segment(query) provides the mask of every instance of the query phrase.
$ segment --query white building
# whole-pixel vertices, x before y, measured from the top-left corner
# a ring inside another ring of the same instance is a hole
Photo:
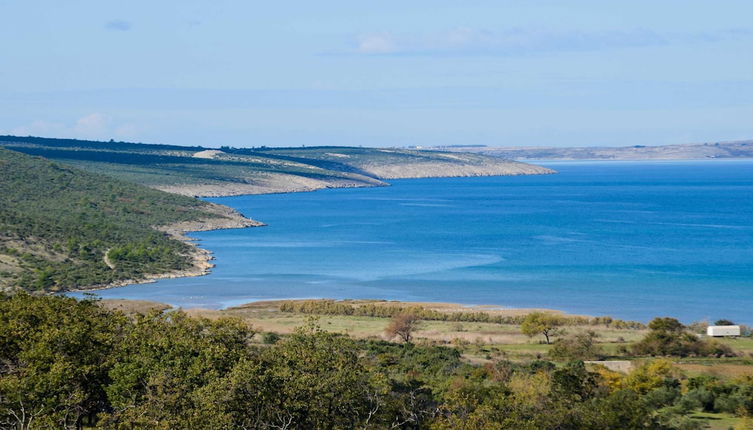
[[[723,326],[707,326],[707,335],[710,336],[715,337],[736,336],[740,336],[741,330],[739,325],[727,325]]]

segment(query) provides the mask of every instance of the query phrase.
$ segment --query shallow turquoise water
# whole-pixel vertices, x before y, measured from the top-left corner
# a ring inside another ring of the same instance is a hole
[[[155,284],[136,285],[99,292],[102,297],[156,300],[186,307],[223,307],[261,299],[324,297],[339,298],[371,298],[489,304],[517,307],[542,307],[646,321],[654,316],[669,315],[688,321],[723,317],[753,324],[753,161],[701,161],[697,162],[597,163],[545,163],[561,172],[557,175],[537,176],[401,180],[386,188],[329,190],[310,193],[219,198],[210,200],[234,207],[246,215],[270,224],[262,228],[194,233],[204,247],[215,253],[217,266],[208,277],[162,280]]]

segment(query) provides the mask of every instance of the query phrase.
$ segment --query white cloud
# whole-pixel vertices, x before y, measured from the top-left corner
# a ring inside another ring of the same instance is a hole
[[[357,48],[357,52],[365,54],[377,54],[394,53],[397,47],[392,35],[388,33],[374,33],[360,36]]]
[[[80,118],[71,124],[38,120],[26,125],[13,128],[2,134],[22,136],[61,137],[101,140],[107,140],[112,138],[121,139],[132,139],[138,137],[139,133],[139,129],[132,124],[124,123],[115,123],[110,116],[102,113],[91,113]]]
[[[108,134],[110,129],[110,118],[104,114],[98,113],[92,113],[77,120],[73,128],[74,133],[79,136],[92,137],[100,137]]]

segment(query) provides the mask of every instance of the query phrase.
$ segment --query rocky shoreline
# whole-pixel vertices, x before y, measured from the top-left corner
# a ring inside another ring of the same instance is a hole
[[[94,285],[70,291],[81,292],[87,292],[113,288],[136,284],[154,283],[158,280],[186,277],[196,277],[208,274],[215,265],[211,262],[214,258],[211,251],[199,247],[194,239],[185,235],[192,232],[255,227],[265,226],[264,223],[245,217],[237,211],[229,207],[208,202],[208,212],[217,216],[191,221],[186,221],[163,226],[155,226],[156,230],[160,231],[190,246],[189,256],[191,260],[191,268],[155,274],[147,274],[143,278],[122,280],[110,283]]]
[[[268,173],[259,177],[249,178],[247,183],[241,182],[206,183],[159,185],[153,187],[159,190],[194,197],[221,197],[245,195],[291,193],[296,192],[308,192],[322,189],[341,188],[361,188],[389,186],[384,180],[395,179],[436,178],[494,176],[511,176],[553,174],[557,171],[545,167],[508,160],[495,160],[491,162],[486,159],[475,160],[471,163],[463,159],[455,159],[453,154],[442,154],[443,161],[422,161],[396,164],[384,163],[368,163],[358,167],[370,175],[350,173],[350,177],[341,177],[313,178],[281,173]]]
[[[339,188],[357,188],[387,186],[390,184],[379,181],[368,183],[343,180],[322,180],[294,177],[287,178],[291,175],[282,175],[276,174],[282,178],[271,178],[262,182],[250,183],[195,184],[168,185],[153,187],[162,191],[193,197],[225,197],[245,195],[276,194],[317,191],[322,189]]]

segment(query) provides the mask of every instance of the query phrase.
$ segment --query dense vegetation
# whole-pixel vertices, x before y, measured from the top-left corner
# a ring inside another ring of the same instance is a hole
[[[484,322],[502,324],[522,324],[529,315],[522,315],[513,316],[505,315],[496,315],[489,312],[479,311],[457,312],[445,312],[426,308],[419,305],[403,305],[386,302],[339,301],[328,299],[314,300],[286,301],[280,304],[279,311],[286,312],[321,315],[346,315],[376,317],[388,317],[408,313],[422,320],[469,322]],[[644,328],[644,323],[614,319],[610,317],[592,317],[551,315],[558,325],[602,325],[618,329],[631,329]]]
[[[43,159],[0,148],[0,287],[17,286],[30,290],[59,290],[140,277],[145,274],[158,273],[184,268],[190,264],[187,245],[153,229],[153,226],[210,217],[206,203],[190,198],[166,193],[73,168]],[[109,267],[104,257],[107,252]]]
[[[701,340],[695,335],[687,331],[685,327],[677,320],[673,318],[663,317],[652,320],[648,326],[650,330],[649,334],[639,342],[632,346],[633,352],[638,355],[665,356],[715,356],[720,357],[734,355],[730,348],[714,340]]]
[[[707,376],[684,378],[665,359],[649,360],[626,375],[601,368],[590,372],[581,361],[554,363],[548,361],[514,362],[500,360],[481,366],[465,363],[456,349],[429,345],[352,339],[320,330],[313,321],[285,338],[263,336],[265,343],[257,342],[254,330],[236,319],[191,319],[180,311],[130,316],[106,310],[94,301],[20,294],[0,297],[0,424],[1,428],[46,429],[93,427],[108,429],[271,429],[421,428],[442,429],[701,429],[699,421],[687,417],[693,411],[726,412],[742,415],[753,413],[753,379],[721,380]]]

